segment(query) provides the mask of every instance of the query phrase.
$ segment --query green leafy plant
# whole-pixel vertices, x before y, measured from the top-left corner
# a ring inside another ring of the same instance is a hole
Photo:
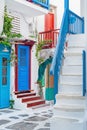
[[[39,41],[38,45],[37,43],[36,46],[36,54],[35,55],[37,59],[39,64],[45,60],[39,56],[39,52],[43,49],[44,46],[52,42],[52,40],[50,39],[46,39],[48,40]]]
[[[2,35],[5,35],[7,37],[5,39],[9,42],[10,39],[15,37],[19,37],[20,39],[21,35],[22,34],[12,33],[11,31],[13,27],[12,25],[12,21],[14,18],[9,16],[7,12],[7,9],[5,5],[4,18],[4,23],[3,28]]]
[[[10,100],[9,101],[11,110],[12,109],[14,108],[14,103],[16,102],[12,99]]]
[[[0,39],[0,44],[4,44],[2,45],[11,47],[11,51],[10,58],[9,62],[13,62],[17,61],[17,56],[15,54],[14,50],[12,48],[11,39],[16,37],[19,38],[23,35],[19,34],[13,33],[11,31],[13,27],[12,24],[12,22],[13,18],[8,15],[6,5],[5,7],[4,16],[4,20],[3,29]]]

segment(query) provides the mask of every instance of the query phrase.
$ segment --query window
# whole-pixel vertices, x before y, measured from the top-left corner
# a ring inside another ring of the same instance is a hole
[[[3,57],[2,60],[2,85],[6,85],[7,83],[7,63],[8,61],[6,60],[8,59]]]

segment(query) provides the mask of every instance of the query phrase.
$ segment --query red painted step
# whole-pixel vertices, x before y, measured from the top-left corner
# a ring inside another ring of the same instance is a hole
[[[34,101],[35,100],[40,100],[42,98],[39,96],[35,96],[37,95],[29,97],[22,98],[22,102]]]
[[[35,91],[33,90],[30,90],[26,91],[21,91],[20,92],[18,91],[13,92],[16,94],[14,95],[25,93],[30,93]]]
[[[34,93],[25,93],[17,94],[17,98],[28,97],[29,96],[33,96],[37,94],[33,92]]]
[[[43,104],[45,104],[45,100],[36,100],[38,101],[29,102],[27,103],[27,107],[31,107]]]
[[[26,107],[32,107],[41,105],[45,104],[45,100],[44,100],[39,96],[37,96],[35,92],[33,92],[27,91],[29,92],[25,91],[27,92],[17,92],[14,94],[18,97],[16,98],[20,98],[22,103],[26,103]]]

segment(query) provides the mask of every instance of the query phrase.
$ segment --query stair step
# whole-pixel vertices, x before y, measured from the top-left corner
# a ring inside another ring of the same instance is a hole
[[[42,108],[50,106],[50,104],[41,104],[43,105],[38,105],[31,108],[34,109]]]
[[[82,94],[82,85],[75,85],[63,84],[59,84],[59,93],[68,93],[72,92],[73,93],[78,92]]]
[[[76,97],[74,98],[81,98],[85,99],[84,96],[80,95],[80,93],[78,92],[74,93],[70,92],[72,93],[59,93],[56,95],[62,97],[62,96],[70,98],[70,97],[72,98]]]
[[[25,93],[17,94],[17,98],[27,97],[28,96],[33,96],[37,94],[33,92],[34,93]]]
[[[70,105],[65,104],[67,105],[58,105],[58,104],[54,106],[54,117],[55,115],[69,117],[78,118],[82,118],[84,116],[85,112],[85,107],[81,105],[76,105],[70,104],[72,105],[68,104]]]
[[[14,92],[16,96],[18,94],[29,93],[34,92],[34,90],[29,90],[25,91],[21,91],[19,92],[20,91],[16,91]]]
[[[45,100],[37,100],[35,101],[31,102],[33,101],[27,102],[27,107],[31,107],[43,104],[45,104]]]
[[[74,65],[77,66],[75,65],[80,66],[82,65],[82,56],[76,56],[72,55],[72,56],[67,55],[69,56],[65,57],[64,61],[64,65],[70,65],[68,66],[72,65],[70,66]]]
[[[82,83],[76,82],[65,82],[63,81],[59,83],[62,85],[68,85],[73,86],[71,85],[75,86],[73,85],[77,86],[81,85],[82,87]]]
[[[82,113],[85,109],[86,108],[80,105],[76,105],[70,104],[72,105],[54,105],[54,109],[58,109],[62,111],[63,110],[69,112],[81,112],[82,110]]]
[[[79,105],[80,106],[81,105],[85,107],[85,97],[82,96],[78,94],[79,95],[75,94],[70,94],[66,93],[68,94],[57,94],[56,97],[56,104],[59,105],[67,105],[65,104],[70,105],[68,104]]]
[[[63,76],[61,74],[60,79],[60,83],[64,83],[66,84],[70,83],[69,84],[71,83],[74,84],[72,83],[80,85],[82,82],[82,76],[67,76],[69,75]]]
[[[82,75],[82,66],[63,66],[62,69],[62,75]],[[73,71],[72,72],[72,70],[73,70]]]
[[[78,35],[74,34],[76,35],[70,35],[68,41],[69,45],[68,43],[68,46],[75,46],[80,47],[78,46],[83,47],[86,45],[86,35],[84,34],[76,34]]]
[[[67,56],[82,56],[82,52],[70,52],[67,51],[65,52],[64,53],[65,58]]]
[[[73,46],[72,48],[71,46],[66,49],[68,50],[64,50],[64,53],[82,53],[84,49],[84,47],[77,47]]]
[[[23,98],[22,97],[22,102],[23,102],[33,101],[38,100],[42,98],[39,96],[31,96]]]

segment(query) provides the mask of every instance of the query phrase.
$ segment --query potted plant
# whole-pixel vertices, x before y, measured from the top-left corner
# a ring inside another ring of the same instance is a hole
[[[9,100],[10,106],[10,108],[13,109],[14,107],[13,108],[15,101],[12,99]]]

